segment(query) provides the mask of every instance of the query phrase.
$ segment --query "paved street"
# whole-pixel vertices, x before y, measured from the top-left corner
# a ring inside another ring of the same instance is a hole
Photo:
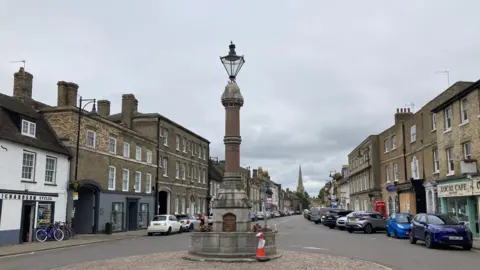
[[[278,241],[280,249],[294,251],[318,253],[351,257],[373,261],[396,269],[407,270],[413,270],[420,269],[425,270],[458,269],[459,267],[469,269],[476,269],[480,260],[480,251],[465,251],[458,249],[428,250],[422,244],[412,245],[406,240],[399,240],[388,238],[382,233],[368,235],[360,234],[350,234],[341,231],[331,230],[321,225],[316,225],[306,220],[301,216],[292,216],[271,220],[270,223],[276,223],[279,230]],[[88,261],[163,252],[187,250],[189,242],[188,234],[152,237],[141,237],[137,238],[50,251],[40,252],[20,256],[0,258],[1,270],[19,269],[24,270],[45,270],[61,266]]]

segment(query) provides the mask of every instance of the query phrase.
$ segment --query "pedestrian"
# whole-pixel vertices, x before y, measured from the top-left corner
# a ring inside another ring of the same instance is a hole
[[[200,219],[201,225],[202,226],[206,225],[205,224],[205,216],[201,216],[201,221]]]

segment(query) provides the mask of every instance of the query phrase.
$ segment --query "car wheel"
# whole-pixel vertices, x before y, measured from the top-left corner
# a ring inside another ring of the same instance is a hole
[[[364,233],[369,234],[371,234],[373,231],[373,229],[371,225],[369,224],[367,224],[364,229]]]
[[[181,227],[180,227],[178,232],[179,234],[183,232],[183,228]]]
[[[417,240],[413,235],[413,233],[414,232],[410,231],[409,236],[409,242],[412,244],[416,244]]]
[[[426,233],[425,238],[425,246],[430,249],[434,248],[434,243],[432,241],[432,237],[430,233]]]
[[[354,231],[351,229],[347,229],[348,233],[352,233]]]
[[[314,221],[315,224],[319,224],[319,221]]]
[[[334,229],[336,227],[334,226],[329,226],[330,229]]]
[[[398,236],[396,230],[393,230],[393,238],[398,238]]]
[[[148,236],[152,236],[154,234],[152,233],[147,233]]]
[[[165,233],[168,235],[170,235],[172,231],[172,229],[173,228],[169,227],[167,232]]]
[[[463,246],[461,247],[465,250],[471,250],[473,246],[472,244],[469,244],[465,246]]]
[[[194,230],[194,226],[193,223],[189,226],[189,230],[192,231]]]
[[[389,237],[390,237],[390,234],[387,226],[386,232],[386,236]]]
[[[340,230],[343,231],[346,229],[343,227],[339,227]]]

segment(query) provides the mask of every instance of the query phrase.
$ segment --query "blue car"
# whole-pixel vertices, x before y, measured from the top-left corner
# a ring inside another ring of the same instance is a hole
[[[434,248],[438,245],[449,245],[462,246],[464,250],[468,250],[472,249],[473,241],[473,235],[469,228],[463,222],[459,222],[455,217],[442,214],[419,214],[414,217],[410,226],[409,242],[414,245],[419,240],[424,241],[427,248]]]
[[[388,220],[386,233],[389,237],[391,236],[395,238],[409,238],[410,224],[413,217],[411,214],[405,213],[394,213],[392,214],[391,214]]]

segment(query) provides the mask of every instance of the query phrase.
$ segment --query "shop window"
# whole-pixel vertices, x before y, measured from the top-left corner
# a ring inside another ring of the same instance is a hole
[[[40,203],[38,204],[37,213],[37,225],[39,226],[51,224],[54,222],[53,217],[53,203]]]
[[[139,220],[139,224],[138,224],[140,228],[147,228],[149,220],[149,204],[147,203],[141,203],[140,205]]]
[[[2,210],[2,209],[3,203],[2,205],[3,200],[0,200],[0,226],[1,224]]]
[[[451,197],[453,198],[447,198],[446,201],[447,213],[448,215],[456,217],[458,221],[464,222],[468,222],[469,220],[467,209],[467,197],[463,197],[455,198]]]
[[[118,232],[123,230],[124,210],[123,203],[119,202],[115,202],[113,203],[112,204],[112,208],[111,217],[112,229],[114,232]]]

